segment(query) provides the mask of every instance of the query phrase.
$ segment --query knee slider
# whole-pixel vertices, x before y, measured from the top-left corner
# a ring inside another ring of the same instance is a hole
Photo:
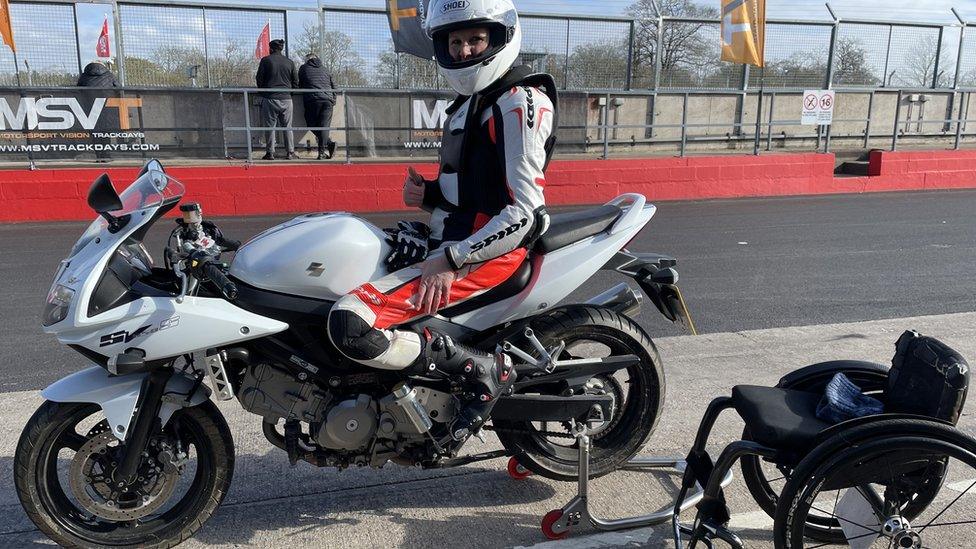
[[[344,355],[354,360],[371,360],[383,354],[389,347],[389,341],[382,332],[374,328],[353,311],[341,310],[333,310],[329,317],[328,326],[329,334],[333,343]]]

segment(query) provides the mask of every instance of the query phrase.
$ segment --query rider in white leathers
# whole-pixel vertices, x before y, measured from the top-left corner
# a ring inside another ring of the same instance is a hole
[[[399,250],[416,251],[424,236],[433,252],[421,263],[411,265],[355,289],[337,302],[329,316],[329,334],[337,348],[351,359],[376,368],[442,373],[465,377],[476,390],[476,397],[466,404],[450,430],[459,440],[480,426],[497,397],[514,381],[515,375],[505,356],[494,357],[455,343],[449,337],[430,331],[396,330],[391,327],[480,295],[513,276],[526,258],[528,244],[546,230],[548,221],[544,207],[545,168],[552,148],[555,119],[553,100],[533,84],[527,67],[513,67],[520,50],[521,34],[518,16],[511,0],[432,0],[428,9],[427,30],[434,43],[440,71],[460,95],[450,107],[443,134],[439,176],[433,180],[424,180],[411,168],[404,187],[404,203],[430,211],[429,236],[411,226],[393,235]]]

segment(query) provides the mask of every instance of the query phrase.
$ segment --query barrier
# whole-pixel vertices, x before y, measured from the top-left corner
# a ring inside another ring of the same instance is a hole
[[[759,156],[706,156],[700,157],[554,161],[547,172],[546,197],[549,205],[571,205],[601,203],[625,192],[642,192],[651,201],[872,192],[906,190],[976,188],[976,151],[931,151],[899,152],[873,151],[868,177],[834,176],[835,159],[833,154],[770,154]],[[277,164],[272,165],[176,166],[167,171],[187,186],[186,200],[202,201],[208,215],[221,216],[265,215],[337,210],[361,212],[402,210],[401,190],[408,164]],[[94,217],[85,202],[88,185],[105,170],[120,188],[135,178],[138,168],[6,170],[0,173],[0,222],[87,220]],[[418,171],[427,178],[436,176],[436,164],[418,164]]]

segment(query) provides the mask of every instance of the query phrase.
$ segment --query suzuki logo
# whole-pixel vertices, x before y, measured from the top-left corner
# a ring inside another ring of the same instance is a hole
[[[0,99],[0,130],[67,130],[73,128],[78,122],[84,130],[94,130],[104,108],[117,108],[119,114],[120,130],[127,130],[131,128],[129,121],[129,108],[142,108],[142,98],[96,98],[87,113],[76,98],[64,98],[52,97],[36,98],[26,97],[20,99],[15,113],[7,99]]]
[[[322,263],[312,262],[306,270],[308,276],[315,277],[320,277],[324,272],[324,267]]]

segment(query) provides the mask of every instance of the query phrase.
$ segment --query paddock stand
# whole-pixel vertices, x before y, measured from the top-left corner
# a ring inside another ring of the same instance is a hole
[[[561,508],[553,510],[546,514],[542,521],[542,531],[547,538],[555,540],[567,538],[572,528],[587,520],[597,531],[617,531],[672,522],[677,529],[676,512],[682,512],[698,504],[703,499],[704,491],[697,483],[693,492],[688,493],[683,489],[681,494],[687,494],[680,504],[676,501],[666,508],[651,514],[612,520],[602,519],[592,514],[588,507],[589,462],[591,443],[585,424],[574,421],[572,431],[577,440],[579,449],[578,486],[577,495]],[[635,457],[619,469],[630,471],[665,470],[670,469],[680,474],[685,473],[686,465],[685,459],[677,458]],[[513,460],[509,465],[509,471],[513,478],[523,478],[529,474]],[[731,483],[733,476],[730,470],[726,475],[721,484],[723,488]]]

